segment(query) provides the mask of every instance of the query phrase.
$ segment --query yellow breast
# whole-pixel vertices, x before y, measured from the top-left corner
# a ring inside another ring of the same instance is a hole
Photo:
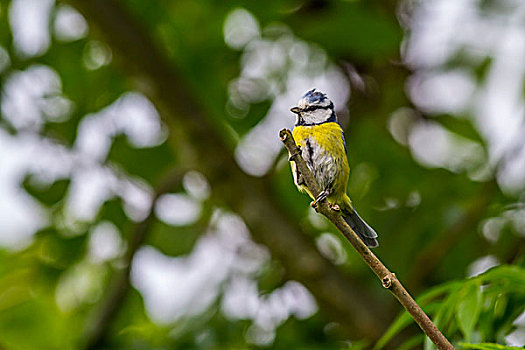
[[[331,122],[310,126],[297,126],[293,129],[292,133],[296,142],[300,146],[304,146],[307,138],[311,137],[314,138],[318,145],[337,158],[341,157],[346,159],[346,152],[343,138],[342,129],[338,123]]]
[[[334,203],[343,204],[350,206],[350,199],[347,200],[346,189],[350,170],[347,158],[342,130],[338,123],[334,123],[330,122],[311,126],[296,126],[292,131],[296,144],[300,146],[304,153],[310,146],[313,150],[313,154],[310,155],[313,168],[311,169],[320,186],[331,186],[331,193],[328,200]],[[300,190],[305,191],[312,197],[311,193],[303,186],[298,186]],[[291,162],[293,174],[295,179],[295,164]]]

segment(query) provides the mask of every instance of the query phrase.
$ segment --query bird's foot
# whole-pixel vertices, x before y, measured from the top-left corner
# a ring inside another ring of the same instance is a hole
[[[316,207],[318,203],[323,201],[326,200],[326,199],[330,193],[328,190],[325,190],[321,191],[314,201],[310,204],[312,207]]]

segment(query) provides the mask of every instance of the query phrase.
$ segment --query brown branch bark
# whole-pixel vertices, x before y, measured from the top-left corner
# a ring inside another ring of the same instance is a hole
[[[126,69],[126,73],[136,77],[137,89],[151,99],[168,125],[170,133],[169,141],[177,152],[183,165],[201,172],[207,177],[212,189],[212,200],[239,214],[247,224],[254,240],[268,247],[273,257],[280,261],[286,272],[286,277],[300,282],[306,286],[315,297],[324,315],[329,319],[338,322],[342,335],[353,339],[361,337],[376,339],[386,327],[390,317],[385,315],[380,302],[361,289],[360,284],[341,271],[321,255],[310,238],[302,233],[296,221],[291,219],[279,205],[280,199],[274,195],[272,178],[255,178],[247,175],[239,168],[233,157],[233,151],[222,139],[216,121],[211,121],[190,93],[189,85],[184,83],[165,56],[157,48],[145,29],[126,10],[117,0],[69,0],[87,19],[90,24],[91,34],[95,33],[109,44],[114,51],[116,61]]]
[[[381,281],[384,287],[390,291],[410,314],[416,322],[425,333],[439,349],[453,350],[454,348],[410,295],[397,278],[394,273],[390,272],[386,267],[361,240],[357,235],[347,224],[339,212],[331,209],[325,200],[316,204],[316,210],[328,218],[341,232],[357,251]],[[292,161],[294,161],[300,174],[303,178],[308,188],[314,197],[317,197],[321,191],[317,182],[303,159],[290,131],[284,128],[280,133],[280,138],[288,150]]]

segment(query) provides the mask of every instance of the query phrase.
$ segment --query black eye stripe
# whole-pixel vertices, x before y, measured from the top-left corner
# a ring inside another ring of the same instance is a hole
[[[330,105],[326,106],[315,105],[306,107],[306,108],[301,109],[301,112],[306,112],[313,111],[319,109],[331,109],[333,108],[333,104],[331,103]]]
[[[328,106],[310,106],[308,107],[307,107],[301,110],[303,112],[313,111],[319,109],[327,109],[330,107]]]

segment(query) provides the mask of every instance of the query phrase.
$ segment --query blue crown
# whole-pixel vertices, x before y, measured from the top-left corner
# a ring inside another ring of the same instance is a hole
[[[317,90],[314,88],[304,94],[303,99],[308,99],[309,104],[320,104],[324,103],[327,99],[327,95]]]

